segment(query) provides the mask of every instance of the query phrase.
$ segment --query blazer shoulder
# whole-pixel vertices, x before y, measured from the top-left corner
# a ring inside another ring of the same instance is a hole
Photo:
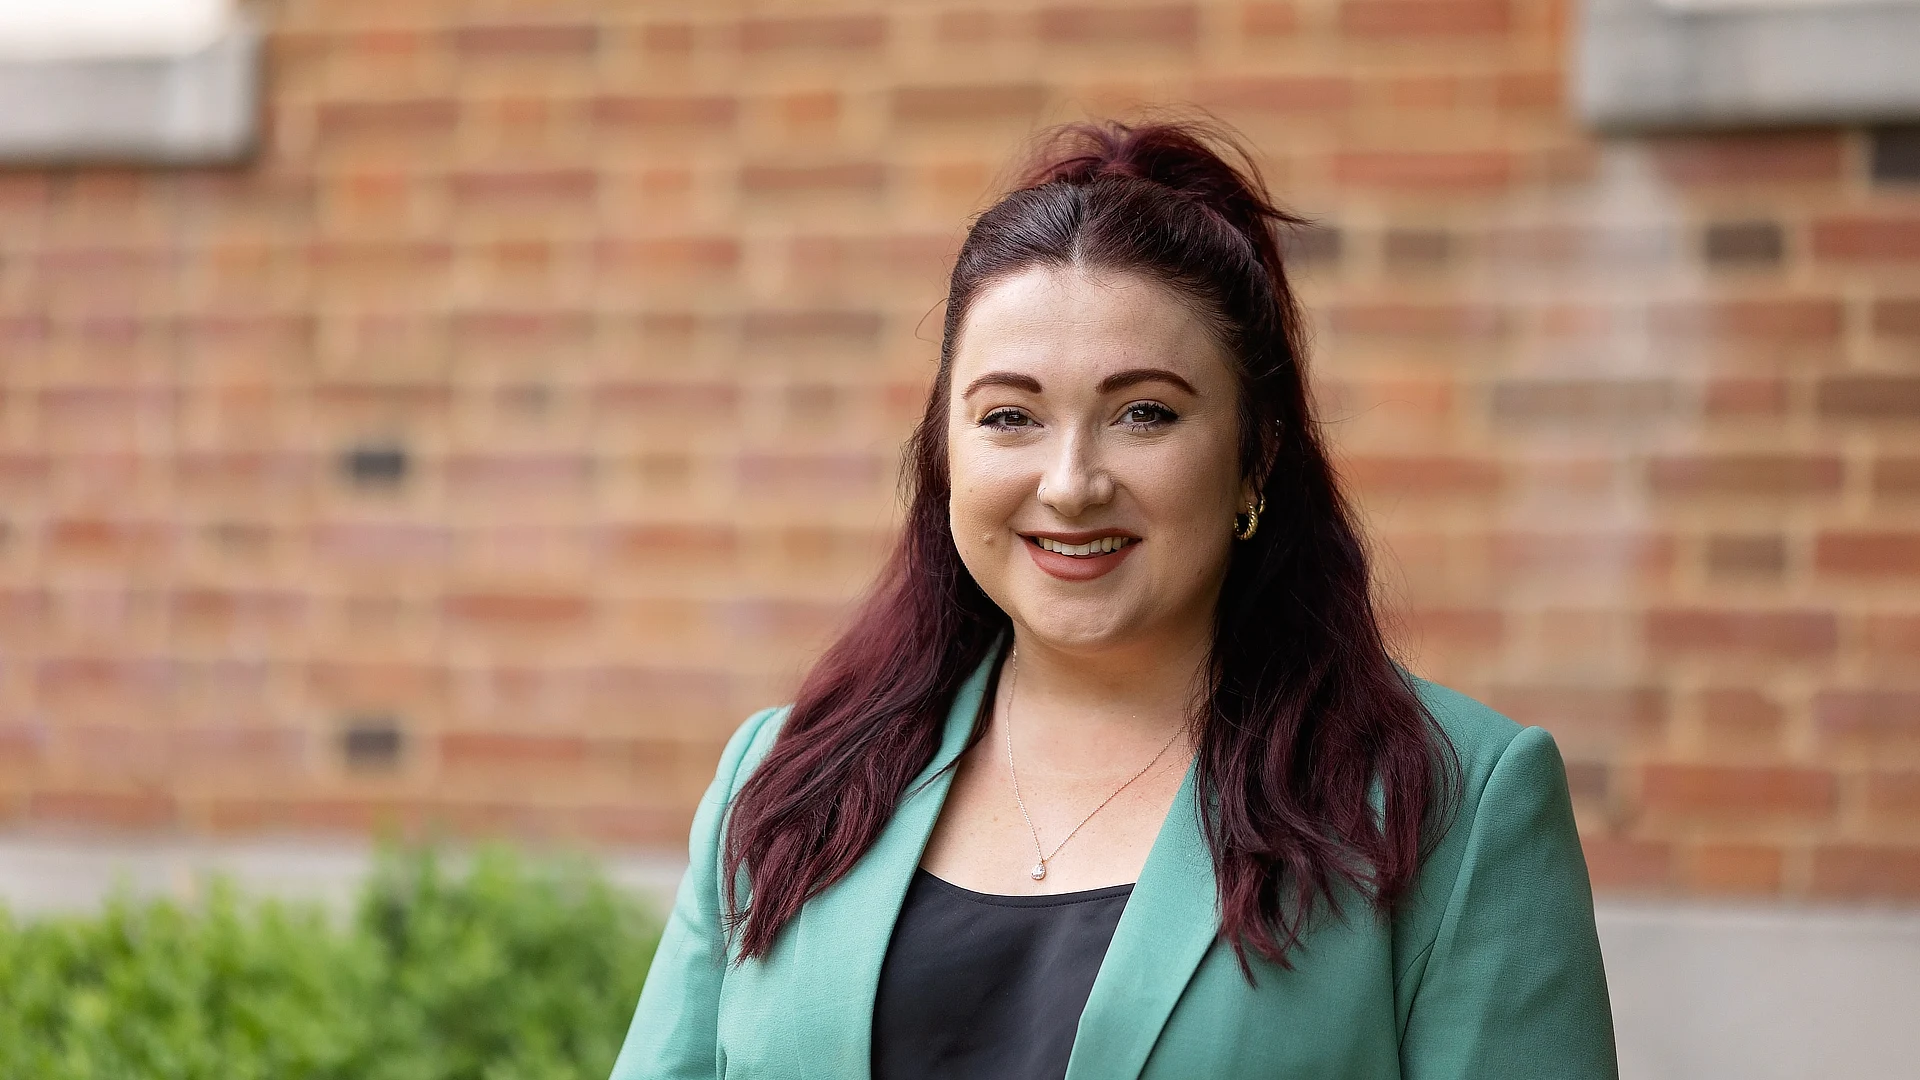
[[[1460,767],[1462,790],[1458,793],[1470,802],[1475,800],[1495,766],[1524,728],[1518,723],[1477,699],[1440,684],[1411,675],[1407,678],[1451,747]]]
[[[720,774],[729,777],[726,795],[729,802],[767,753],[792,706],[788,704],[764,708],[753,713],[737,727],[728,740],[721,758]]]

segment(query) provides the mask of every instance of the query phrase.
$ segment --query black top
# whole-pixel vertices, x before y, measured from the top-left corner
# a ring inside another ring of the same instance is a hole
[[[1080,1016],[1133,884],[1049,895],[1023,896],[978,893],[952,884],[923,869],[916,869],[884,959],[873,1017],[872,1074],[874,1080],[1057,1080],[1064,1076]]]

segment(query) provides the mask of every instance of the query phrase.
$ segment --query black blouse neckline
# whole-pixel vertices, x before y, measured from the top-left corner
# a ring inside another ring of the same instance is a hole
[[[916,867],[915,876],[961,899],[975,903],[1004,907],[1033,908],[1044,908],[1106,899],[1130,894],[1135,886],[1135,882],[1090,889],[1048,894],[1012,894],[984,893],[968,889],[948,881],[921,867]]]

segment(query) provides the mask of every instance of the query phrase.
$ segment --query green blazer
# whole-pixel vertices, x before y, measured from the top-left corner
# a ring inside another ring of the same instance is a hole
[[[1344,899],[1341,918],[1322,917],[1283,969],[1249,954],[1257,981],[1249,987],[1230,947],[1216,937],[1214,874],[1195,808],[1191,767],[1130,895],[1079,1021],[1066,1080],[1229,1080],[1235,1078],[1466,1080],[1549,1077],[1559,1080],[1611,1080],[1617,1075],[1611,1018],[1587,877],[1560,755],[1547,731],[1518,725],[1462,694],[1416,679],[1415,687],[1457,749],[1465,775],[1459,808],[1405,903],[1383,920],[1354,895]],[[693,822],[689,861],[612,1080],[759,1078],[869,1080],[872,1015],[879,973],[898,911],[948,790],[951,764],[963,751],[990,674],[991,658],[956,693],[937,753],[874,845],[845,877],[807,903],[766,957],[731,966],[722,929],[717,856],[724,808],[772,742],[785,708],[756,712],[732,737]]]

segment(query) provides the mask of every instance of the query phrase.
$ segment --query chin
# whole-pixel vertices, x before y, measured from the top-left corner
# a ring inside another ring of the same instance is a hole
[[[1088,605],[1067,605],[1049,604],[1042,600],[1029,605],[1032,610],[1015,609],[1026,629],[1040,641],[1052,648],[1074,653],[1097,653],[1113,647],[1126,645],[1138,636],[1140,628],[1138,622],[1115,611],[1087,610]]]

